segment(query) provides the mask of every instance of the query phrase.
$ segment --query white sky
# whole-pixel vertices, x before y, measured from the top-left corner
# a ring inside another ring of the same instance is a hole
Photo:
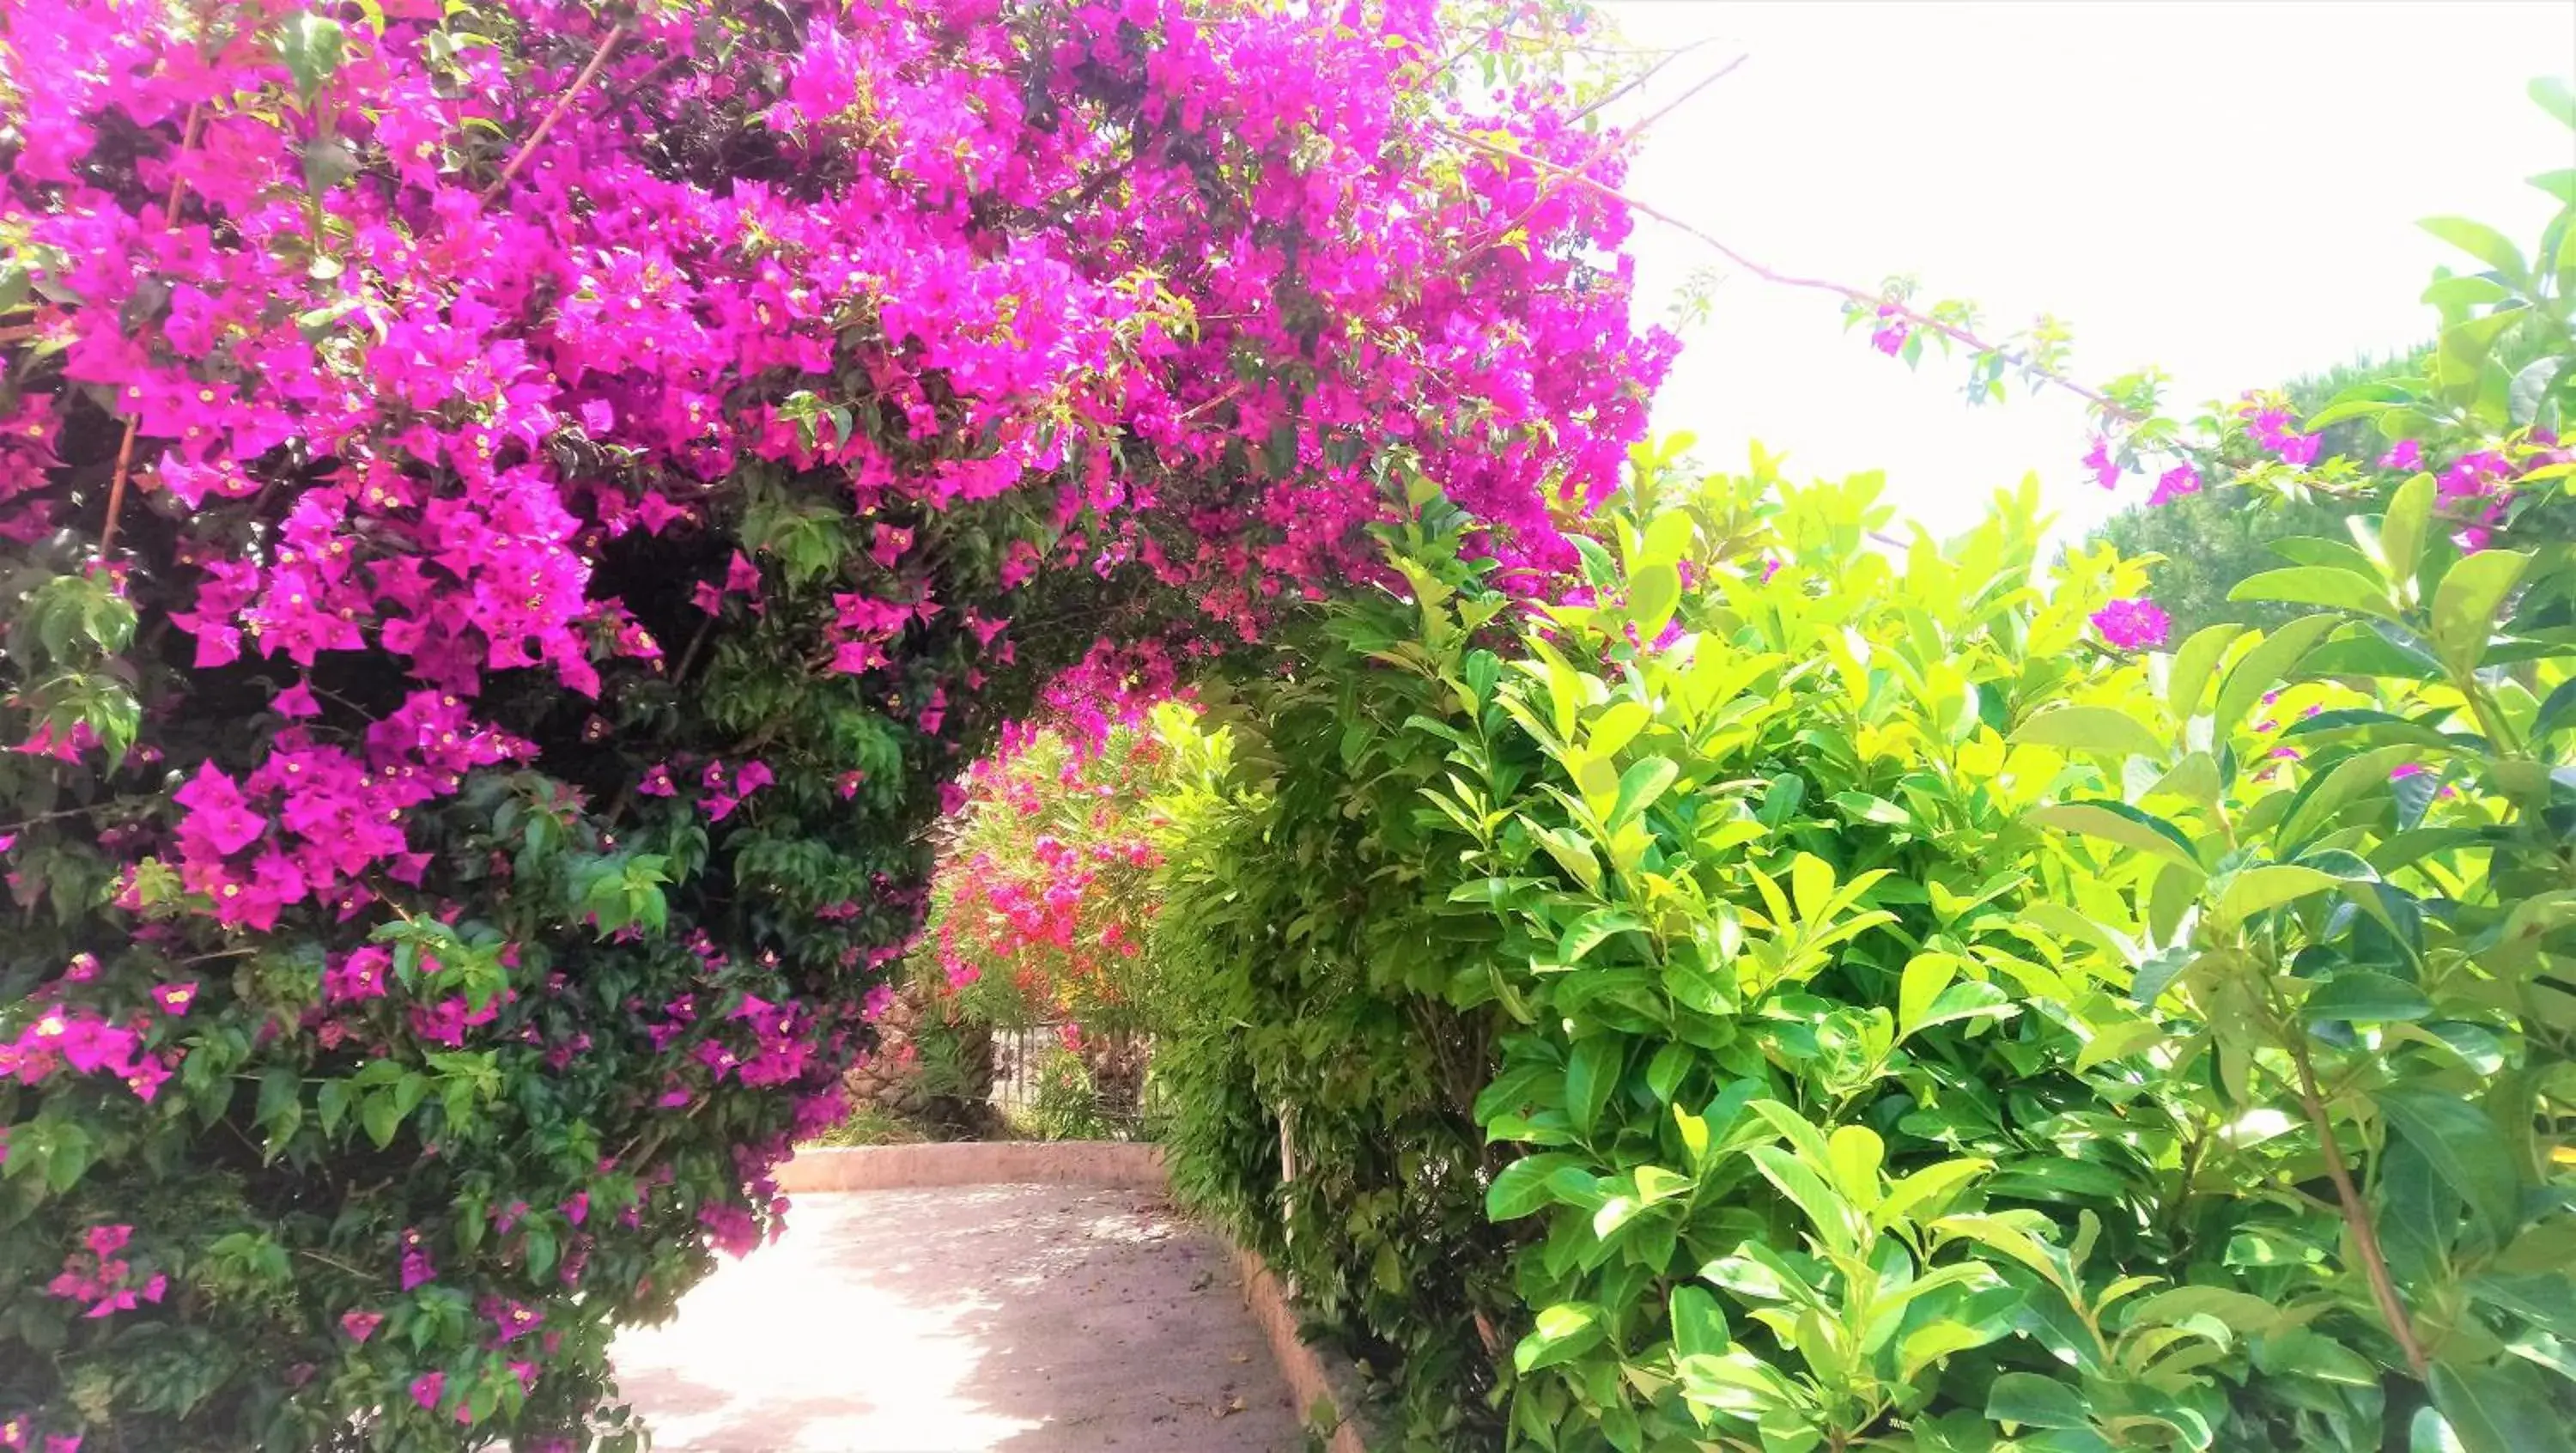
[[[2075,375],[2091,382],[2154,363],[2176,378],[2172,401],[2186,407],[2429,338],[2435,315],[2416,299],[2436,263],[2473,265],[2412,225],[2424,215],[2461,214],[2495,225],[2528,250],[2552,204],[2523,178],[2576,163],[2576,138],[2524,95],[2531,76],[2576,73],[2576,0],[2252,3],[1911,3],[1613,0],[1606,7],[1633,44],[1663,48],[1713,36],[1619,108],[1633,120],[1741,52],[1748,63],[1654,126],[1626,190],[1713,233],[1767,267],[1873,287],[1890,273],[1916,273],[1922,300],[1963,297],[1981,305],[1993,337],[2049,310],[2074,325]],[[1740,469],[1748,439],[1789,454],[1793,477],[1885,468],[1890,502],[1944,534],[1969,524],[1990,491],[2037,469],[2062,530],[2081,529],[2148,488],[2137,480],[2106,496],[2077,464],[2088,440],[2079,400],[2057,392],[1972,408],[1959,395],[1965,370],[1929,351],[1916,373],[1841,330],[1838,299],[1734,275],[1717,289],[1711,322],[1694,329],[1654,411],[1657,430],[1694,432],[1705,464]],[[1643,300],[1657,317],[1692,270],[1717,259],[1688,236],[1641,217],[1635,238]]]

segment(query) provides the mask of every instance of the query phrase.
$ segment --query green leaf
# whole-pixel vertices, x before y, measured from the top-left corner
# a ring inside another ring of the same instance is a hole
[[[2543,75],[2529,82],[2528,93],[2533,101],[2570,128],[2576,128],[2576,90],[2567,79],[2556,75]]]
[[[2031,1427],[2055,1429],[2084,1429],[2091,1424],[2082,1398],[2074,1388],[2038,1374],[2011,1371],[1996,1378],[1990,1388],[1985,1414],[1991,1420]]]
[[[2096,1029],[2077,1057],[2074,1068],[2079,1073],[2111,1060],[2117,1059],[2162,1042],[2166,1038],[2164,1028],[2155,1019],[2133,1019],[2114,1022]]]
[[[1569,1115],[1578,1132],[1589,1136],[1618,1079],[1622,1065],[1624,1042],[1610,1034],[1597,1034],[1577,1041],[1568,1059],[1566,1075],[1566,1104]]]
[[[1684,1283],[1673,1288],[1667,1301],[1676,1357],[1722,1354],[1731,1343],[1731,1333],[1718,1301],[1708,1289],[1694,1283]]]
[[[2202,870],[2189,839],[2168,821],[2125,804],[2105,800],[2058,804],[2034,809],[2023,815],[2025,823],[2072,832],[2146,852],[2198,872]]]
[[[2005,990],[1991,982],[1971,980],[1951,985],[1938,995],[1919,1018],[1906,1028],[1900,1037],[1939,1024],[1974,1018],[2001,1018],[2017,1012]]]
[[[2517,247],[2501,233],[2485,224],[2458,217],[2435,217],[2421,220],[2418,226],[2435,237],[2475,256],[2493,270],[2516,282],[2527,281],[2528,270]]]
[[[2443,576],[2433,601],[2431,642],[2440,661],[2457,673],[2467,674],[2480,663],[2506,597],[2513,591],[2531,557],[2502,549],[2475,552],[2453,565]]]
[[[2286,904],[2302,897],[2343,886],[2345,880],[2314,868],[2293,864],[2276,864],[2240,870],[2227,881],[2215,905],[2217,913],[2227,921],[2241,923],[2261,912]]]
[[[1516,1370],[1525,1373],[1566,1361],[1584,1352],[1603,1337],[1599,1308],[1584,1303],[1559,1303],[1540,1310],[1535,1320],[1535,1330],[1520,1341],[1513,1354]]]
[[[1829,1158],[1834,1184],[1846,1200],[1865,1211],[1874,1206],[1880,1198],[1879,1172],[1884,1160],[1885,1146],[1880,1136],[1865,1126],[1845,1125],[1835,1129],[1828,1138]]]
[[[2008,740],[2016,744],[2032,743],[2072,750],[2106,753],[2119,757],[2135,755],[2161,760],[2167,754],[2167,744],[2155,733],[2123,711],[2108,707],[2070,706],[2036,715],[2016,729]]]
[[[2466,1453],[2563,1453],[2570,1448],[2567,1419],[2554,1408],[2549,1389],[2533,1366],[2511,1362],[2466,1367],[2436,1361],[2428,1378],[2433,1401]]]
[[[303,173],[309,190],[316,193],[326,192],[357,173],[360,168],[359,159],[346,143],[335,137],[319,137],[305,144],[303,151]]]
[[[1679,574],[1672,564],[1656,563],[1643,566],[1632,576],[1629,585],[1628,612],[1641,641],[1652,643],[1670,622],[1681,596]]]
[[[2576,675],[2554,688],[2543,702],[2534,718],[2530,731],[2531,739],[2537,744],[2576,721]]]
[[[1688,1189],[1692,1184],[1689,1179],[1664,1167],[1649,1164],[1639,1166],[1633,1174],[1640,1203],[1649,1207]]]
[[[2515,373],[2507,389],[2507,410],[2510,421],[2518,427],[2528,427],[2538,420],[2543,405],[2562,370],[2568,366],[2570,360],[2561,354],[2534,360]]]
[[[1560,1169],[1581,1163],[1576,1156],[1557,1152],[1549,1152],[1523,1158],[1510,1164],[1497,1174],[1487,1193],[1486,1202],[1489,1221],[1500,1222],[1531,1215],[1555,1203],[1557,1199],[1548,1187],[1548,1178]]]
[[[2424,1157],[2437,1176],[2462,1198],[2500,1244],[2518,1227],[2520,1191],[2512,1150],[2490,1117],[2470,1102],[2440,1091],[2397,1085],[2374,1093],[2373,1098],[2388,1126]]]
[[[1856,1243],[1852,1209],[1816,1170],[1778,1145],[1752,1145],[1745,1152],[1767,1180],[1805,1214],[1825,1246],[1839,1252],[1852,1252]]]
[[[2240,581],[2227,593],[2229,601],[2269,601],[2334,607],[2391,620],[2400,619],[2396,610],[2387,602],[2380,582],[2327,566],[2300,566],[2259,572]]]
[[[2353,1387],[2378,1388],[2380,1375],[2370,1362],[2337,1341],[2298,1326],[2286,1326],[2264,1333],[2253,1345],[2255,1366],[2269,1376],[2302,1376]]]
[[[1791,864],[1792,895],[1799,920],[1811,924],[1821,922],[1829,911],[1836,877],[1830,864],[1812,854],[1800,852]]]
[[[2309,780],[2300,790],[2277,834],[2277,841],[2286,845],[2303,845],[2357,797],[2374,792],[2384,793],[2389,789],[2390,773],[2420,755],[2418,747],[2403,742],[2355,754]]]
[[[1607,705],[1590,724],[1586,741],[1587,750],[1604,758],[1613,756],[1633,739],[1651,720],[1652,712],[1646,703],[1633,699],[1623,699]]]
[[[361,1124],[372,1141],[380,1149],[389,1146],[403,1118],[403,1111],[391,1090],[378,1090],[368,1094],[360,1101],[359,1116]]]
[[[2195,715],[2211,674],[2229,646],[2248,629],[2243,624],[2221,623],[2198,630],[2175,652],[2167,680],[2167,706],[2177,719],[2187,719]]]
[[[1704,1116],[1691,1114],[1677,1103],[1672,1106],[1672,1113],[1685,1148],[1695,1168],[1704,1166],[1711,1143],[1709,1129]]]
[[[1999,1324],[1988,1331],[1953,1319],[1944,1318],[1928,1322],[1906,1333],[1898,1345],[1900,1380],[1911,1382],[1919,1371],[1953,1353],[1985,1345],[2005,1334]]]
[[[45,1169],[46,1184],[56,1195],[68,1192],[78,1183],[95,1159],[97,1147],[90,1134],[76,1123],[64,1122],[54,1127],[50,1138]]]
[[[1954,955],[1928,950],[1911,958],[1901,974],[1897,1022],[1901,1034],[1912,1030],[1930,1010],[1933,1003],[1957,976],[1962,963]]]
[[[2476,1300],[2508,1310],[2551,1332],[2564,1336],[2576,1336],[2576,1284],[2564,1272],[2546,1273],[2490,1272],[2471,1281],[2466,1288]],[[2517,1244],[2534,1240],[2538,1233],[2526,1233]]]
[[[1679,766],[1667,758],[1656,756],[1642,759],[1632,764],[1620,777],[1616,799],[1607,821],[1611,826],[1616,827],[1644,813],[1667,792],[1680,775]]]
[[[523,1230],[522,1249],[529,1273],[542,1279],[551,1271],[557,1259],[558,1247],[553,1232],[541,1224],[530,1224]]]
[[[2371,1024],[2418,1020],[2431,1016],[2432,1004],[2416,986],[2393,976],[2368,970],[2340,969],[2304,1001],[2302,1009],[2308,1019]]]
[[[1645,930],[1646,924],[1633,914],[1618,909],[1598,908],[1587,913],[1567,929],[1557,948],[1558,962],[1570,966],[1576,964],[1601,943],[1621,932]]]
[[[1872,1221],[1880,1227],[1892,1226],[1902,1221],[1922,1219],[1918,1213],[1938,1213],[1953,1194],[1992,1171],[1994,1162],[1981,1158],[1960,1158],[1936,1163],[1897,1180],[1873,1212]]]
[[[309,107],[323,85],[336,73],[345,56],[345,35],[338,21],[313,12],[302,12],[287,18],[280,27],[275,46],[295,83],[300,100]]]
[[[2212,721],[2215,740],[2225,742],[2249,709],[2325,637],[2344,622],[2335,615],[2313,615],[2286,623],[2246,653],[2222,680]]]
[[[1644,529],[1641,542],[1640,562],[1646,564],[1677,564],[1688,553],[1695,525],[1686,511],[1674,510],[1657,515]]]
[[[2433,508],[2437,497],[2437,483],[2431,473],[2418,473],[2407,480],[2392,493],[2380,530],[2380,545],[2393,582],[2409,582],[2416,575]]]
[[[2249,1336],[2267,1334],[2284,1324],[2283,1308],[2264,1298],[2231,1288],[2190,1285],[2169,1288],[2134,1305],[2129,1314],[2130,1326],[2174,1326],[2199,1317],[2212,1318],[2236,1333]]]
[[[348,1108],[351,1093],[349,1081],[332,1078],[323,1082],[318,1088],[316,1097],[319,1125],[326,1136],[335,1133]]]
[[[1855,823],[1864,822],[1884,826],[1910,826],[1913,820],[1904,808],[1877,796],[1863,792],[1847,791],[1834,794],[1831,799],[1834,806]]]

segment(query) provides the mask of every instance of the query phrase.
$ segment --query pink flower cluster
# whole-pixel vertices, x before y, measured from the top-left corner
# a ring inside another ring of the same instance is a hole
[[[107,1073],[124,1082],[138,1097],[150,1102],[171,1075],[176,1056],[156,1053],[144,1047],[150,1024],[149,1014],[133,1016],[121,1023],[76,1006],[53,1004],[45,1007],[8,1043],[0,1045],[0,1074],[15,1077],[20,1084],[35,1085],[65,1067],[77,1074]],[[183,1007],[194,986],[176,996]]]
[[[107,4],[50,5],[28,34],[22,182],[60,191],[59,206],[5,212],[64,297],[39,311],[70,381],[105,391],[137,426],[154,506],[215,521],[242,500],[279,503],[276,549],[200,555],[195,604],[178,618],[208,667],[251,653],[311,667],[331,652],[390,650],[438,690],[470,697],[488,671],[542,667],[579,692],[601,687],[585,589],[598,540],[687,519],[685,499],[747,456],[846,470],[861,513],[911,498],[936,509],[1049,480],[1063,518],[1095,519],[1037,554],[1080,569],[1129,559],[1206,590],[1209,611],[1248,626],[1254,602],[1372,562],[1358,531],[1383,509],[1362,462],[1329,446],[1371,434],[1408,440],[1513,564],[1564,556],[1549,502],[1605,494],[1674,345],[1629,331],[1630,279],[1549,247],[1488,244],[1484,218],[1615,245],[1627,224],[1614,205],[1535,166],[1472,151],[1452,192],[1375,160],[1441,115],[1408,76],[1444,49],[1429,0],[1390,3],[1354,38],[1341,20],[1250,10],[1202,21],[1178,0],[1071,4],[1034,43],[981,2],[912,0],[814,17],[768,121],[791,159],[863,164],[832,190],[694,186],[652,166],[614,107],[572,106],[501,197],[441,166],[439,145],[489,109],[444,81],[433,7],[389,7],[381,40],[351,48],[330,83],[346,145],[384,156],[381,184],[331,191],[332,233],[315,236],[303,179],[308,137],[241,87],[283,74],[246,26],[208,54]],[[784,402],[721,407],[734,382],[775,370],[820,377],[851,361],[917,442],[980,441],[916,468],[868,437],[794,425]],[[196,115],[193,144],[152,155],[148,180],[182,199],[177,222],[123,208],[79,164],[95,113],[112,105],[146,128]],[[594,88],[692,105],[716,83],[689,70],[694,22],[677,10],[640,17]],[[1147,511],[1190,508],[1191,480],[1241,441],[1277,450],[1265,494],[1190,515],[1187,538],[1149,528]],[[566,478],[538,445],[564,430],[645,452],[674,471],[661,490]],[[54,426],[32,396],[7,430],[12,530],[39,529]],[[1520,146],[1560,162],[1599,154],[1560,95],[1505,95]],[[1090,118],[1097,67],[1124,64],[1132,36],[1147,47],[1135,124],[1033,124],[1032,102]],[[1198,205],[1200,138],[1221,138],[1264,167],[1244,213]],[[524,18],[532,30],[602,39],[587,7],[539,0]],[[739,551],[699,603],[761,599],[760,568]],[[1352,326],[1324,367],[1293,319],[1318,311]],[[912,527],[878,523],[867,550],[892,575],[912,556]],[[1053,230],[995,239],[981,219],[1017,212],[1056,220]],[[297,442],[331,467],[280,481],[272,450]],[[1108,443],[1140,439],[1156,463],[1120,469]],[[873,667],[860,632],[840,668]],[[475,61],[478,85],[510,83],[494,63]],[[1242,374],[1236,358],[1299,360]]]
[[[103,1319],[121,1310],[133,1310],[139,1302],[160,1303],[168,1288],[168,1275],[157,1272],[139,1278],[132,1264],[116,1255],[129,1244],[133,1227],[121,1224],[94,1226],[84,1235],[82,1247],[67,1255],[61,1271],[47,1284],[46,1291],[52,1296],[91,1304],[85,1314],[90,1319]]]
[[[2140,598],[2116,600],[2091,615],[2090,620],[2108,644],[2120,650],[2151,649],[2165,644],[2171,628],[2170,616],[2151,600]]]
[[[2502,521],[2516,470],[2499,450],[2480,450],[2461,455],[2438,473],[2436,486],[2438,505],[2450,518],[2467,521],[2455,533],[2456,542],[2464,549],[2482,549],[2491,538],[2493,527]]]
[[[367,731],[365,757],[321,742],[301,726],[277,732],[266,760],[242,783],[207,762],[171,798],[183,810],[175,836],[182,882],[208,899],[218,922],[269,929],[284,908],[309,899],[327,901],[346,917],[377,895],[364,879],[379,868],[391,880],[417,884],[429,855],[412,850],[402,823],[409,809],[456,789],[466,771],[532,753],[530,746],[500,732],[475,725],[462,699],[425,689]]]
[[[20,1413],[0,1420],[0,1448],[16,1453],[80,1453],[84,1437],[76,1434],[38,1435],[31,1415]],[[32,1441],[41,1436],[41,1443]]]
[[[1119,1004],[1126,998],[1120,967],[1143,952],[1142,930],[1151,906],[1144,884],[1162,859],[1151,838],[1147,802],[1162,780],[1166,754],[1153,732],[1077,715],[1062,726],[1020,731],[1011,752],[980,765],[974,773],[959,850],[941,863],[931,930],[932,951],[950,990],[1013,996],[1024,1009],[1050,1015],[1079,1015]],[[1000,971],[1001,984],[985,984],[987,971]],[[1120,709],[1093,697],[1095,710]]]
[[[2322,436],[2297,432],[2287,405],[2279,400],[2250,394],[2237,407],[2236,412],[2244,421],[2258,447],[2277,456],[2285,464],[2302,467],[2315,463],[2322,445]]]

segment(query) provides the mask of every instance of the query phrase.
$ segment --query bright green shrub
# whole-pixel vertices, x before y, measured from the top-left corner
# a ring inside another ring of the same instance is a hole
[[[2161,493],[2231,487],[2237,500],[2332,501],[2352,540],[2287,537],[2230,598],[2281,613],[2268,631],[2221,624],[2166,645],[2145,562],[2094,549],[2042,566],[2031,485],[1958,540],[1889,539],[1874,477],[1796,489],[1768,471],[1686,483],[1668,454],[1643,453],[1557,601],[1523,618],[1423,485],[1424,522],[1389,542],[1407,590],[1343,603],[1240,694],[1240,720],[1169,807],[1173,835],[1153,949],[1183,1113],[1171,1139],[1176,1185],[1286,1267],[1328,1323],[1384,1372],[1407,1447],[1589,1450],[2565,1450],[2576,1397],[2571,1035],[2576,1035],[2576,571],[2557,520],[2576,461],[2556,440],[2576,391],[2576,175],[2537,179],[2568,202],[2533,258],[2474,223],[2428,223],[2487,267],[2435,285],[2445,326],[2418,372],[2377,377],[2302,422],[2271,396],[2220,412],[2197,434],[2155,419],[2148,384],[2098,401],[2128,423],[2109,477],[2162,454]],[[2359,458],[2321,457],[2329,428],[2379,431]]]
[[[2346,544],[2309,540],[2236,592],[2305,612],[2271,634],[2220,625],[2153,656],[2112,647],[2145,569],[2104,549],[2040,571],[2031,487],[1958,541],[1886,540],[1873,476],[1798,489],[1754,470],[1688,485],[1651,454],[1584,552],[1586,584],[1517,634],[1455,539],[1418,528],[1396,546],[1411,598],[1344,604],[1283,675],[1245,693],[1266,747],[1186,802],[1156,949],[1199,967],[1175,1053],[1194,1097],[1173,1137],[1177,1181],[1290,1266],[1344,1333],[1389,1356],[1413,1447],[1953,1449],[2563,1449],[2576,1365],[2567,1055],[2576,991],[2576,771],[2564,764],[2576,713],[2576,573],[2562,547],[2504,548],[2571,467],[2524,415],[2491,421],[2492,449],[2403,481]],[[2518,326],[2565,328],[2563,293],[2525,288]],[[2476,383],[2435,374],[2421,399],[2474,412]],[[1454,1218],[1475,1185],[1508,1240]],[[1298,1174],[1281,1182],[1267,1142],[1285,1123]],[[1486,1274],[1508,1253],[1515,1307]]]

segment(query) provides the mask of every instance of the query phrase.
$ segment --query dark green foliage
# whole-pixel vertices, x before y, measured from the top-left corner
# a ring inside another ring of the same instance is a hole
[[[1152,950],[1170,987],[1153,1067],[1172,1115],[1165,1137],[1177,1192],[1271,1262],[1317,1322],[1384,1386],[1382,1418],[1413,1448],[1491,1448],[1501,1436],[1499,1348],[1519,1318],[1508,1255],[1521,1233],[1486,1221],[1483,1186],[1510,1157],[1478,1129],[1475,1101],[1499,1064],[1491,1009],[1452,1007],[1452,985],[1482,975],[1498,929],[1483,911],[1447,901],[1463,865],[1419,794],[1445,771],[1442,740],[1406,725],[1417,712],[1444,712],[1437,681],[1371,665],[1373,652],[1408,649],[1409,612],[1386,602],[1343,611],[1289,639],[1275,674],[1212,709],[1209,723],[1258,722],[1238,777],[1215,772],[1169,799],[1175,852]]]

